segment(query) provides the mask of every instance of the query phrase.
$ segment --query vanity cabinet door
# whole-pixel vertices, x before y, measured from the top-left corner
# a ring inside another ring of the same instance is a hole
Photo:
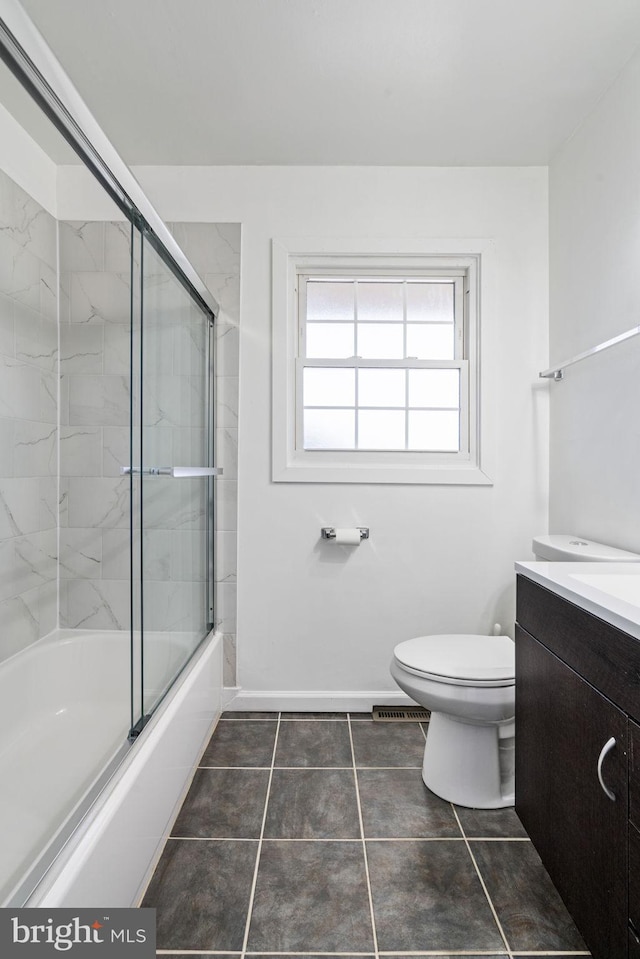
[[[628,956],[627,880],[628,872],[627,830],[628,790],[627,743],[627,716],[521,628],[516,627],[516,810],[595,959]],[[613,737],[615,744],[605,748]]]
[[[629,826],[629,921],[636,934],[640,933],[640,832],[630,821]]]

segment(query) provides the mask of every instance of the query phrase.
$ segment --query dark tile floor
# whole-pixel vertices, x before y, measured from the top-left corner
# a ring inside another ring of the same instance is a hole
[[[421,764],[426,732],[419,723],[374,723],[368,714],[225,713],[214,732],[142,903],[157,910],[157,945],[159,954],[263,959],[266,955],[334,957],[347,954],[363,957],[465,956],[469,959],[515,959],[524,956],[588,956],[586,949],[513,810],[479,810],[457,807],[432,795],[421,782]]]

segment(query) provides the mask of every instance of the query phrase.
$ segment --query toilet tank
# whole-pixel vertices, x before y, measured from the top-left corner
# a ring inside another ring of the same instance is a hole
[[[535,537],[532,542],[532,550],[537,560],[559,562],[640,562],[640,554],[635,553],[587,540],[575,535],[567,534],[552,534]]]

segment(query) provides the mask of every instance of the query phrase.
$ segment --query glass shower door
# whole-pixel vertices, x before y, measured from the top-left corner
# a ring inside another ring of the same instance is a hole
[[[213,624],[212,577],[213,554],[211,520],[213,459],[211,315],[201,308],[157,253],[148,237],[144,235],[141,268],[141,328],[138,393],[139,441],[139,501],[137,507],[137,586],[140,633],[140,688],[134,691],[142,726]]]

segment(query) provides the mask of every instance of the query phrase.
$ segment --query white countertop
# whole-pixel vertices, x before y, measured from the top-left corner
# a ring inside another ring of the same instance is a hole
[[[515,562],[516,572],[543,586],[621,630],[640,640],[640,563],[627,562],[623,563]]]

